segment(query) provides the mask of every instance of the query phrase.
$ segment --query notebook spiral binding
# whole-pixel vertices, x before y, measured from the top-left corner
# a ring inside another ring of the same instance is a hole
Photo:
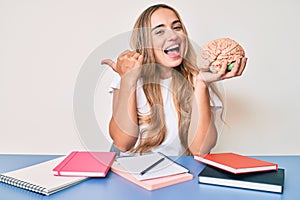
[[[16,179],[8,176],[0,175],[0,182],[1,182],[15,186],[20,188],[29,190],[34,192],[39,193],[46,195],[47,193],[47,189],[43,187],[41,187],[37,185],[31,184],[27,182]]]

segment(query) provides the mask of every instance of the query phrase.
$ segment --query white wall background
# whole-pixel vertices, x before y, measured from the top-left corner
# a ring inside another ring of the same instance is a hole
[[[88,134],[78,131],[73,109],[73,97],[77,79],[87,58],[106,41],[119,34],[130,31],[136,18],[146,7],[160,1],[143,1],[137,0],[129,1],[115,0],[105,1],[87,0],[83,1],[65,0],[0,0],[0,153],[64,154],[76,149],[85,149],[90,147],[81,135]],[[194,0],[184,1],[163,1],[176,8],[181,14],[190,34],[191,39],[201,45],[213,39],[221,37],[232,37],[244,46],[248,58],[248,64],[243,76],[234,80],[223,81],[227,105],[226,121],[230,125],[224,128],[215,151],[231,151],[251,155],[265,155],[300,154],[299,107],[300,97],[299,91],[300,81],[299,77],[300,15],[299,11],[300,3],[296,0],[287,0],[283,1],[265,0],[243,1],[235,0],[219,1],[215,0],[205,1]],[[95,113],[100,129],[106,132],[107,119],[110,114],[110,99],[106,97],[106,87],[110,82],[109,71],[104,71],[99,80],[95,91]],[[110,139],[100,134],[92,141],[98,150],[108,150]],[[103,57],[99,54],[99,62]]]

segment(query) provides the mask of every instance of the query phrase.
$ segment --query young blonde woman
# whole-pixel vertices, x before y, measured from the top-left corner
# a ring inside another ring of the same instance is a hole
[[[158,4],[147,8],[138,18],[134,26],[131,38],[131,46],[133,50],[127,50],[120,54],[116,62],[109,59],[103,60],[101,64],[108,64],[116,73],[118,78],[112,83],[113,91],[113,115],[110,121],[109,130],[115,148],[119,150],[124,154],[140,154],[159,151],[168,155],[180,155],[207,154],[214,147],[217,141],[217,133],[212,112],[210,93],[210,86],[213,82],[234,77],[241,75],[246,65],[246,57],[236,61],[234,68],[230,72],[226,72],[227,62],[224,62],[219,72],[215,74],[199,70],[196,63],[196,54],[189,40],[186,29],[177,11],[168,5]]]

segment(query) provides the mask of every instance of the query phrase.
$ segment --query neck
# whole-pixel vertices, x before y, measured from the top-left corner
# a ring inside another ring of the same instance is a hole
[[[160,71],[160,78],[162,79],[166,79],[171,77],[172,76],[172,72],[173,68],[171,67],[167,67],[161,66],[159,67]]]

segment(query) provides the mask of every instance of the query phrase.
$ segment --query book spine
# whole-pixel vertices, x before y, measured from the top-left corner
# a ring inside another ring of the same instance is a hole
[[[194,155],[194,159],[203,163],[207,165],[209,165],[223,170],[236,174],[238,173],[237,169],[235,169],[231,167],[221,164],[217,163],[207,159],[201,157],[195,156]]]
[[[16,179],[8,176],[2,175],[0,175],[0,182],[1,182],[14,186],[24,189],[32,191],[38,193],[46,195],[48,195],[47,189],[43,187],[41,187],[37,185],[31,184],[27,182]]]
[[[77,154],[77,152],[73,152],[65,158],[60,164],[53,169],[53,172],[56,172],[55,175],[60,176],[61,174],[62,169],[66,166],[69,161]]]

